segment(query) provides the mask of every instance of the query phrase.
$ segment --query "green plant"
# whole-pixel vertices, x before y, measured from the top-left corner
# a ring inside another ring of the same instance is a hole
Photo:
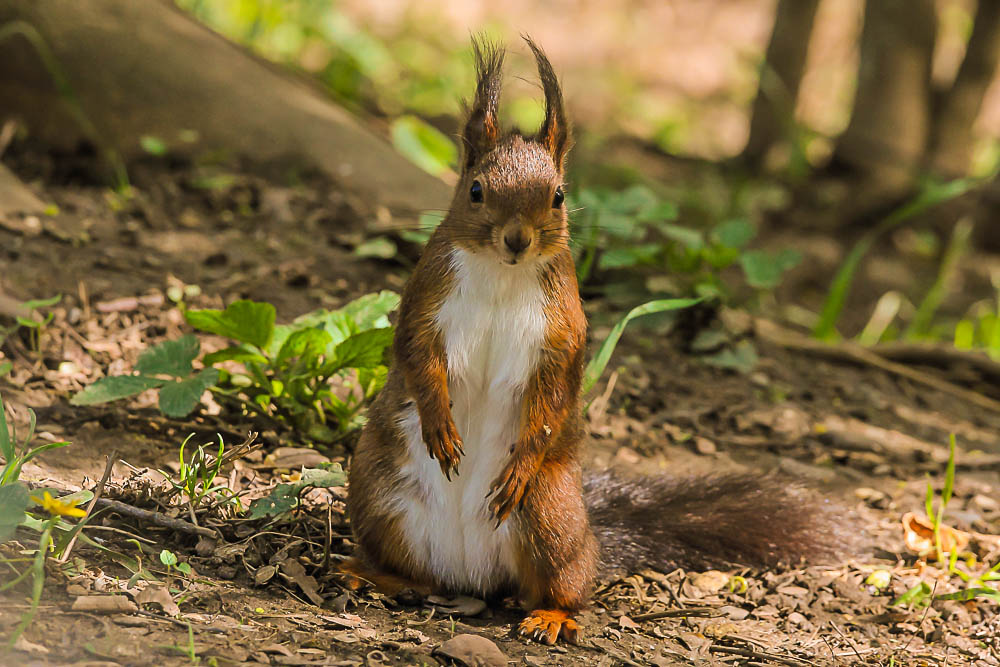
[[[596,354],[586,367],[583,380],[583,393],[589,392],[603,373],[617,344],[629,322],[637,317],[650,314],[687,308],[701,301],[700,297],[687,299],[667,299],[651,301],[634,308],[619,321],[599,347]]]
[[[934,499],[935,493],[930,479],[928,479],[925,501],[925,511],[932,524],[935,549],[938,556],[939,563],[943,561],[943,556],[941,536],[941,527],[946,509],[952,497],[954,487],[956,442],[955,436],[952,432],[949,441],[949,457],[946,467],[945,480],[940,503],[936,512],[934,510]],[[952,562],[952,569],[954,569],[954,561],[957,556],[957,549],[952,549],[950,555]]]
[[[945,477],[941,500],[935,511],[934,504],[935,494],[932,483],[928,480],[925,498],[925,513],[931,522],[935,549],[940,567],[947,563],[947,574],[959,576],[968,586],[964,589],[953,593],[934,595],[934,590],[923,580],[893,600],[891,606],[911,604],[918,606],[926,606],[933,600],[951,600],[968,601],[978,598],[987,598],[1000,602],[1000,590],[987,586],[987,582],[1000,580],[1000,562],[975,576],[965,573],[957,567],[959,550],[953,543],[950,548],[946,562],[941,528],[944,524],[945,513],[953,495],[955,475],[956,439],[953,433],[949,436],[949,456],[946,466]]]
[[[72,405],[93,405],[130,397],[149,389],[159,388],[159,408],[163,414],[172,417],[183,417],[191,413],[199,403],[203,393],[218,382],[220,374],[217,369],[208,367],[196,372],[191,363],[200,355],[200,343],[194,335],[188,334],[176,340],[165,341],[144,351],[137,360],[133,374],[101,378],[71,398]]]
[[[313,488],[327,488],[343,486],[347,480],[346,474],[338,463],[330,463],[317,468],[307,468],[298,473],[296,481],[278,484],[268,496],[255,500],[251,503],[247,513],[248,518],[261,518],[278,516],[298,507],[302,491]]]
[[[195,511],[206,496],[212,496],[225,505],[232,505],[238,510],[241,506],[239,499],[226,485],[213,485],[224,462],[225,445],[222,436],[218,435],[218,448],[214,455],[206,453],[206,444],[198,446],[187,460],[185,456],[185,450],[194,433],[191,433],[182,443],[179,450],[179,464],[178,481],[174,481],[172,476],[163,470],[158,470],[172,487],[174,493],[180,493],[184,496],[192,522],[198,524]]]
[[[32,577],[31,605],[8,640],[8,647],[12,645],[32,621],[37,610],[45,580],[45,561],[51,550],[58,556],[74,534],[82,528],[83,522],[74,525],[67,522],[63,517],[85,517],[85,512],[77,508],[77,504],[93,497],[88,490],[54,499],[49,491],[40,489],[31,494],[20,478],[23,465],[42,452],[71,444],[67,442],[54,442],[32,447],[31,443],[36,422],[35,413],[29,410],[30,422],[27,436],[20,445],[13,425],[8,426],[4,404],[0,396],[0,450],[5,462],[0,478],[0,543],[7,541],[20,525],[39,532],[39,541],[30,566],[0,587],[0,593],[18,584],[28,576]],[[28,509],[32,501],[41,505],[48,515],[44,520],[35,516]],[[53,537],[57,531],[65,537],[56,544]],[[14,568],[13,560],[3,559],[6,564]]]
[[[190,564],[185,562],[180,562],[177,556],[171,551],[164,549],[159,552],[159,559],[162,564],[166,566],[168,575],[175,569],[179,572],[185,575],[190,575],[192,571]]]
[[[862,261],[874,244],[882,235],[937,205],[954,199],[966,193],[976,185],[976,181],[969,179],[958,179],[944,183],[930,182],[923,187],[917,196],[891,213],[869,231],[854,245],[835,275],[832,281],[818,321],[813,329],[813,334],[816,338],[829,341],[836,340],[839,336],[836,330],[836,325],[844,306],[855,275]]]
[[[745,219],[735,218],[722,221],[706,231],[676,224],[678,210],[672,203],[663,201],[650,189],[641,185],[634,185],[620,191],[582,189],[575,202],[582,208],[575,212],[574,238],[578,277],[582,284],[590,281],[594,271],[639,270],[668,277],[669,291],[704,297],[729,297],[732,291],[722,278],[721,271],[738,264],[748,286],[761,290],[773,290],[780,282],[782,275],[800,261],[799,253],[786,249],[776,253],[745,249],[757,234],[753,225]]]
[[[41,320],[37,320],[32,317],[15,316],[15,324],[7,327],[0,326],[0,346],[21,327],[28,329],[31,337],[31,347],[34,352],[40,352],[41,334],[44,327],[52,321],[54,314],[50,312],[44,315]],[[19,308],[29,312],[42,308],[50,307],[58,303],[62,298],[61,294],[57,296],[45,299],[31,300],[19,304]],[[3,370],[0,375],[6,374]]]
[[[151,388],[160,388],[159,408],[170,417],[184,417],[196,408],[203,392],[210,389],[221,399],[236,402],[246,411],[286,421],[315,440],[326,442],[360,425],[360,410],[384,384],[387,371],[384,358],[394,335],[387,316],[399,305],[399,295],[386,291],[362,297],[335,311],[319,310],[301,316],[288,325],[275,325],[276,312],[272,304],[243,300],[232,303],[224,310],[185,310],[185,318],[194,329],[228,338],[235,344],[201,358],[205,369],[194,374],[192,363],[200,354],[200,346],[193,334],[159,344],[140,355],[134,374],[102,378],[76,395],[71,402],[76,405],[90,405],[125,398]]]

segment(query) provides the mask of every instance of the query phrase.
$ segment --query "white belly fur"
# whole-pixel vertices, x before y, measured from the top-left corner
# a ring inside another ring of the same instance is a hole
[[[519,429],[521,399],[538,359],[546,331],[545,298],[538,281],[538,266],[505,266],[492,257],[480,257],[463,250],[455,250],[453,258],[455,285],[436,318],[447,349],[452,415],[466,451],[458,467],[460,475],[448,482],[436,461],[430,458],[421,437],[420,421],[415,406],[401,413],[398,423],[407,441],[410,459],[400,472],[421,486],[423,495],[394,498],[392,504],[404,511],[403,532],[416,562],[428,563],[438,582],[452,589],[486,593],[516,579],[516,554],[512,516],[496,531],[488,515],[486,494],[506,463]]]

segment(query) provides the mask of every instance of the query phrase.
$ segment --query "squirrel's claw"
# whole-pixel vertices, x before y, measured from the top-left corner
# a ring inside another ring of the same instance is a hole
[[[528,479],[521,468],[511,462],[492,484],[486,498],[494,496],[488,507],[490,514],[495,521],[494,529],[498,529],[514,510],[520,507],[525,495],[528,484]]]
[[[534,610],[520,622],[518,632],[523,636],[530,637],[541,643],[552,645],[561,637],[568,642],[576,644],[578,637],[578,625],[568,612],[561,610]]]
[[[446,424],[438,428],[432,429],[425,429],[422,435],[430,457],[437,460],[441,467],[442,472],[450,482],[452,472],[458,475],[457,466],[464,453],[461,439],[453,423],[449,420]]]

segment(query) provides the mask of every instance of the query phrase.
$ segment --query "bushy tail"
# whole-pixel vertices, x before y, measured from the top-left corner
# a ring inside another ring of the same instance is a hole
[[[589,475],[584,481],[584,499],[595,535],[601,546],[603,564],[608,571],[634,571],[646,567],[666,572],[676,568],[704,569],[731,565],[766,566],[828,560],[851,549],[848,522],[834,504],[815,495],[798,484],[778,476],[738,473],[676,479],[652,477],[627,478],[608,471]]]

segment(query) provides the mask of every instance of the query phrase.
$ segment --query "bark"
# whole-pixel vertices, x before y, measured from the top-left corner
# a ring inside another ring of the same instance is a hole
[[[20,34],[0,42],[0,116],[19,116],[32,134],[55,147],[73,148],[83,139],[95,140],[127,159],[143,155],[138,140],[144,135],[158,136],[173,150],[194,155],[220,148],[259,164],[273,163],[320,168],[347,187],[368,196],[407,217],[417,210],[447,206],[449,187],[398,155],[387,142],[364,127],[310,82],[261,60],[196,22],[171,4],[159,0],[0,0],[0,28],[18,19],[39,33],[44,51],[51,50],[58,73],[45,64],[44,54]],[[56,91],[60,72],[72,88],[73,105]],[[198,140],[188,143],[181,139],[195,131]]]
[[[838,142],[835,153],[836,161],[859,173],[870,186],[876,186],[886,191],[904,190],[910,185],[926,145],[930,111],[930,78],[936,28],[934,0],[867,0],[865,8],[858,87],[850,123]]]
[[[773,146],[785,141],[794,140],[794,116],[797,96],[804,73],[809,43],[819,0],[779,0],[773,29],[761,71],[757,96],[753,105],[748,142],[743,157],[752,162],[761,162]]]
[[[932,170],[946,177],[963,176],[969,169],[975,140],[974,123],[979,115],[984,97],[995,76],[1000,56],[1000,0],[979,0],[972,34],[968,44],[966,53],[952,86],[945,96],[934,119],[929,150],[928,163]]]

